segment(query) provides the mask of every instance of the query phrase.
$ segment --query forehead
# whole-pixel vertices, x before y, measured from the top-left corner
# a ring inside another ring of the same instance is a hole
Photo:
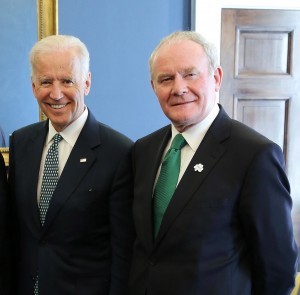
[[[157,52],[153,59],[152,66],[153,70],[161,69],[161,67],[176,66],[182,66],[195,67],[202,64],[207,64],[207,58],[203,49],[201,45],[193,41],[189,40],[183,40],[179,41],[174,41],[165,44],[160,47]]]
[[[56,51],[44,53],[37,55],[35,61],[35,66],[38,71],[62,71],[66,70],[67,71],[71,71],[76,70],[76,69],[79,64],[79,59],[76,55],[75,52],[68,50],[58,50],[60,51]]]

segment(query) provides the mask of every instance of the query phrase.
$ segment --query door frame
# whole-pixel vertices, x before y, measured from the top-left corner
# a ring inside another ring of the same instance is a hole
[[[300,0],[287,0],[283,1],[277,0],[263,0],[265,1],[257,0],[212,0],[207,2],[202,0],[191,0],[191,28],[199,33],[205,37],[211,42],[215,44],[219,52],[220,49],[221,35],[221,14],[222,8],[251,9],[279,9],[286,10],[284,9],[296,10],[300,9]]]

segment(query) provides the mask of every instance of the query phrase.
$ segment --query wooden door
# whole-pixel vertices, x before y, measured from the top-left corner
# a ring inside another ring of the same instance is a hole
[[[231,9],[222,9],[221,48],[221,65],[224,71],[224,75],[220,97],[220,102],[231,117],[243,122],[266,136],[281,146],[285,156],[287,173],[291,186],[291,193],[293,200],[293,215],[294,229],[297,242],[300,247],[300,118],[300,11],[292,10]]]

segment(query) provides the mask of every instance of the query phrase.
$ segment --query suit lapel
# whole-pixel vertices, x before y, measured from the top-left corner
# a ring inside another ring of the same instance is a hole
[[[40,167],[40,163],[44,145],[45,140],[48,130],[48,121],[43,121],[45,122],[40,123],[33,133],[30,138],[31,144],[28,145],[28,149],[25,151],[24,162],[23,167],[30,167],[30,173],[24,173],[24,177],[28,178],[27,183],[32,185],[28,185],[28,190],[26,193],[30,198],[27,203],[30,207],[30,211],[33,215],[32,217],[36,228],[40,228],[41,224],[40,223],[39,210],[37,200],[37,186],[39,175]]]
[[[141,184],[140,188],[143,192],[136,192],[139,197],[139,202],[140,206],[137,213],[141,215],[138,219],[142,222],[136,225],[139,237],[144,237],[140,240],[144,243],[144,248],[149,250],[149,254],[153,247],[153,227],[152,204],[152,197],[153,188],[156,177],[157,171],[161,161],[162,156],[169,139],[171,135],[171,130],[170,125],[162,130],[162,132],[155,137],[155,141],[150,143],[146,142],[142,149],[147,149],[147,151],[140,152],[141,157],[137,160],[141,163],[147,168],[143,170],[143,175],[136,175],[136,181]],[[158,152],[156,151],[158,146]],[[144,156],[146,153],[147,157]]]
[[[96,159],[93,148],[100,145],[100,140],[99,131],[97,131],[98,123],[97,125],[95,119],[89,111],[89,115],[87,121],[84,126],[69,157],[62,173],[50,202],[45,221],[43,228],[43,233],[46,232],[49,226],[61,209],[71,196],[73,192],[88,172]]]
[[[161,227],[155,242],[156,246],[166,233],[169,228],[176,218],[182,211],[206,178],[209,176],[210,172],[226,151],[226,149],[223,144],[224,140],[228,138],[230,133],[230,127],[231,125],[230,120],[222,108],[221,108],[220,112],[208,131],[187,168],[173,196],[167,209],[161,225]],[[195,171],[194,166],[198,164],[203,164],[203,169],[201,172]]]

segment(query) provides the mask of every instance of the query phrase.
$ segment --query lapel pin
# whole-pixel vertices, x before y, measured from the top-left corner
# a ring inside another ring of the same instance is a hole
[[[201,172],[203,171],[203,166],[204,168],[203,164],[199,163],[200,164],[196,164],[194,167],[194,170],[200,173]]]
[[[87,159],[85,158],[81,158],[80,161],[81,163],[86,162],[87,162]]]

